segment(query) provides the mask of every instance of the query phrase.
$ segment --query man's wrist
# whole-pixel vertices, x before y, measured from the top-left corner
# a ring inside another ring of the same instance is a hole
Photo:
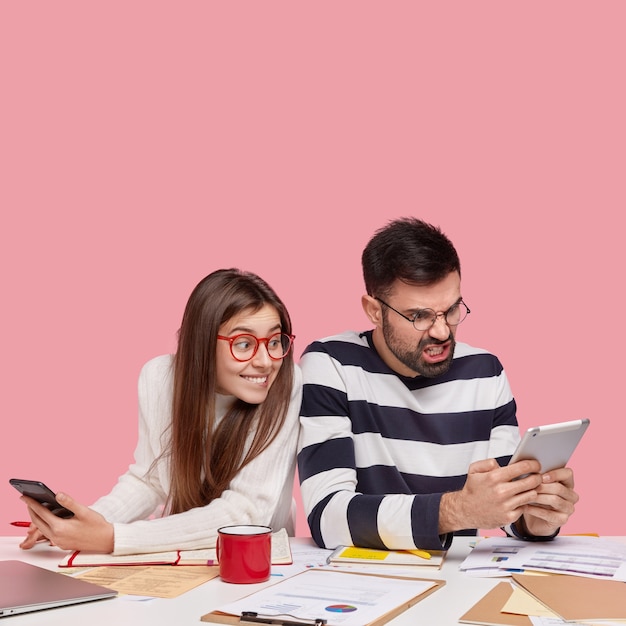
[[[439,532],[441,536],[464,527],[460,524],[459,515],[459,511],[460,505],[458,497],[459,492],[448,492],[443,494],[440,501],[439,520]]]

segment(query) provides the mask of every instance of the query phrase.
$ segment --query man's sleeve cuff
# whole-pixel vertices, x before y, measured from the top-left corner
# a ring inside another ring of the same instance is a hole
[[[501,528],[509,537],[513,537],[524,541],[541,542],[550,541],[556,537],[560,531],[560,528],[555,531],[552,535],[546,536],[538,536],[532,535],[525,533],[520,532],[514,522]]]

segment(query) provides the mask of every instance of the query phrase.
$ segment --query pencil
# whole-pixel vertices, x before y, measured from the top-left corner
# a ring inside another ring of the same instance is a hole
[[[432,555],[428,552],[424,550],[418,549],[414,550],[408,550],[406,551],[410,553],[425,559],[430,559]]]

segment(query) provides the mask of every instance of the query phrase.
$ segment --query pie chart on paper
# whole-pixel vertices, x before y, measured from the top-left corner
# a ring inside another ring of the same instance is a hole
[[[357,607],[352,605],[342,604],[331,605],[327,606],[325,610],[329,612],[340,613],[347,613],[352,612],[357,610]]]

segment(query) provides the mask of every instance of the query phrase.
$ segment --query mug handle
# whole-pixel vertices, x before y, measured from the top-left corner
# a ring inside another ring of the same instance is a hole
[[[220,539],[218,534],[216,541],[216,553],[218,564],[220,560],[220,546],[219,548],[220,540]]]

